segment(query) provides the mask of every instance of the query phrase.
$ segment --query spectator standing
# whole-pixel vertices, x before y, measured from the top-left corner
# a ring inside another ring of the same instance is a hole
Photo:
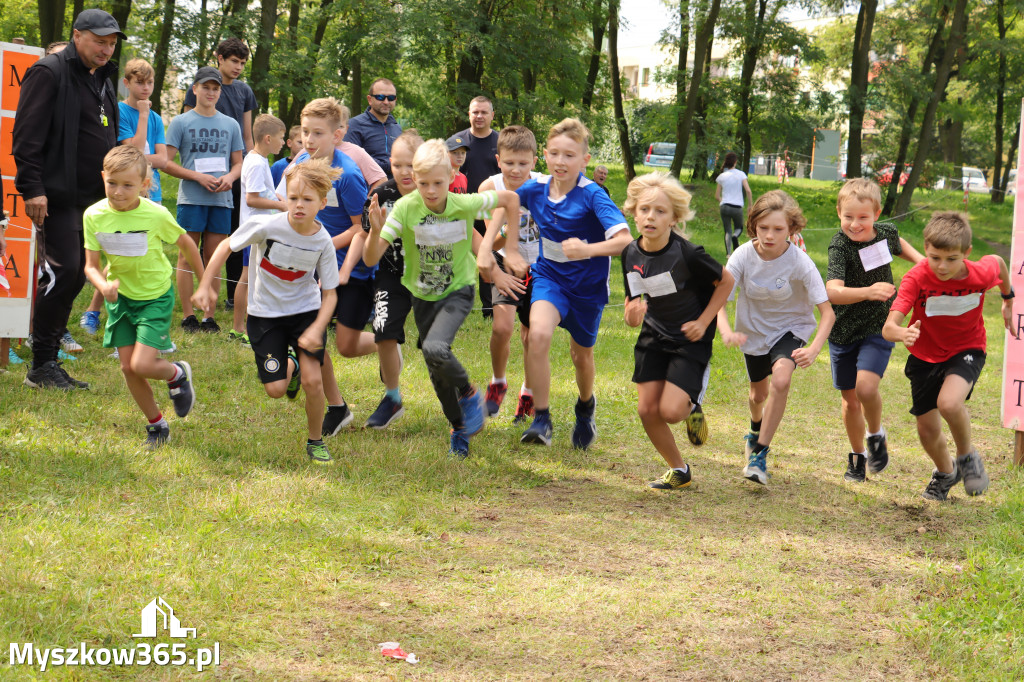
[[[470,127],[456,134],[467,142],[466,156],[462,169],[467,179],[467,193],[476,193],[481,183],[488,178],[500,172],[497,160],[498,132],[491,128],[494,117],[493,103],[485,96],[481,95],[471,99],[468,114]],[[485,318],[492,317],[492,287],[481,278],[479,282],[479,296],[483,309],[482,313]],[[477,232],[484,234],[487,228],[483,220],[476,220],[473,225]]]
[[[364,112],[350,119],[343,140],[362,147],[386,173],[388,180],[393,177],[390,165],[390,154],[391,144],[402,132],[402,128],[392,114],[397,98],[397,92],[393,82],[385,78],[379,78],[371,84],[367,98],[368,106]]]

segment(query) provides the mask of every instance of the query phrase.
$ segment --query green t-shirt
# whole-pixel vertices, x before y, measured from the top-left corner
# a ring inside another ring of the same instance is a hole
[[[166,208],[145,198],[140,198],[140,206],[130,211],[117,211],[110,207],[106,198],[87,208],[83,217],[84,245],[87,250],[104,252],[110,267],[107,281],[120,280],[118,293],[130,299],[142,301],[155,299],[167,292],[171,285],[173,269],[163,251],[163,243],[175,243],[185,232]]]
[[[890,223],[874,223],[875,237],[866,242],[854,242],[840,230],[832,239],[828,248],[828,266],[826,280],[842,280],[847,287],[862,288],[881,282],[893,283],[891,260],[903,252],[897,227]],[[873,334],[880,334],[895,296],[886,301],[860,301],[855,303],[833,306],[836,319],[828,340],[836,344],[851,344]],[[865,270],[865,261],[869,266],[876,265],[869,270]],[[873,246],[884,241],[885,247]]]
[[[497,206],[498,196],[495,191],[464,195],[449,193],[444,213],[436,214],[426,207],[419,192],[415,191],[396,201],[380,235],[390,243],[401,237],[404,250],[405,266],[402,282],[414,297],[424,300],[438,301],[453,291],[477,282],[477,274],[475,260],[472,251],[473,220],[489,218],[489,212]]]

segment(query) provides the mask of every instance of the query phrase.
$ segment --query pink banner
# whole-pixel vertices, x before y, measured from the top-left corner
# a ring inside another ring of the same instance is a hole
[[[1003,426],[1024,432],[1024,301],[1015,300],[1013,322],[1020,338],[1014,339],[1009,333],[1005,333],[1003,384]],[[1024,194],[1024,176],[1020,173],[1024,166],[1024,146],[1018,155],[1013,228],[1011,247],[1011,258],[1008,264],[1012,284],[1015,292],[1024,292]],[[1022,111],[1024,111],[1024,101],[1022,101]]]

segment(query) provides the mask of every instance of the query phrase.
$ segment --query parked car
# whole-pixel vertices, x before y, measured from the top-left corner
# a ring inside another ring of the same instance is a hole
[[[946,189],[961,190],[966,187],[969,192],[989,194],[991,190],[986,180],[985,174],[979,168],[963,167],[960,178],[954,177],[940,177],[935,185],[935,189]]]
[[[876,180],[880,186],[888,186],[892,180],[892,176],[895,169],[895,164],[890,163],[879,169],[876,174]],[[899,185],[903,187],[906,183],[912,170],[912,165],[905,165],[899,180]]]
[[[1017,169],[1011,169],[1009,172],[1008,181],[1006,191],[1006,196],[1014,196],[1015,194],[1017,173]]]
[[[675,153],[676,144],[667,142],[655,142],[650,145],[647,153],[644,159],[644,164],[648,166],[666,167],[670,167]]]

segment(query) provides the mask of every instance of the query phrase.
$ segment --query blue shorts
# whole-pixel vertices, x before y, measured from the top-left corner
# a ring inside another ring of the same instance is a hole
[[[834,387],[839,390],[852,390],[856,388],[857,372],[862,371],[870,371],[882,378],[895,344],[884,339],[881,334],[872,334],[856,342],[849,344],[836,344],[829,342],[832,375]]]
[[[178,204],[177,209],[177,221],[182,228],[189,232],[207,232],[227,235],[231,233],[231,223],[232,209],[228,207],[187,204]]]
[[[539,301],[547,301],[556,308],[561,318],[559,326],[567,330],[574,341],[581,347],[589,348],[595,345],[605,304],[585,301],[570,296],[556,283],[536,273],[533,277],[533,287],[531,304],[535,305]]]

